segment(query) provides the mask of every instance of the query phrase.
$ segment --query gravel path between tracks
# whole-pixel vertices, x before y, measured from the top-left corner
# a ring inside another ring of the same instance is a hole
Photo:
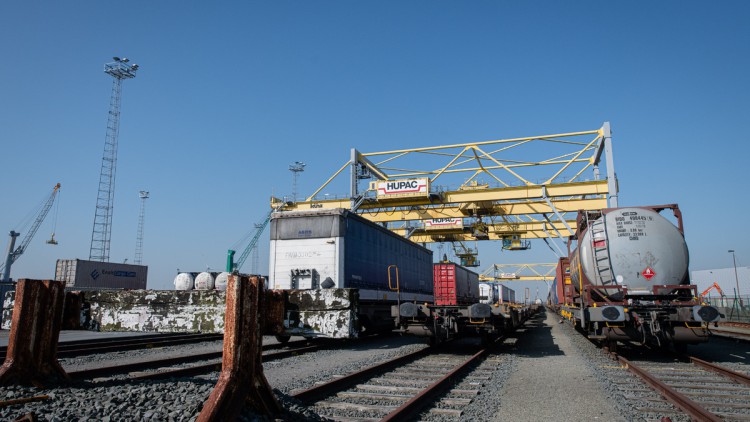
[[[514,371],[503,386],[499,396],[499,404],[490,420],[495,421],[508,421],[572,420],[589,421],[595,420],[610,421],[623,421],[630,420],[615,408],[615,400],[597,377],[597,365],[603,363],[598,359],[592,360],[592,355],[586,350],[594,347],[584,337],[564,325],[558,323],[558,318],[551,312],[546,314],[542,314],[526,323],[526,330],[519,338],[516,351]],[[611,361],[606,360],[604,364],[611,365]],[[597,349],[593,351],[602,354]]]

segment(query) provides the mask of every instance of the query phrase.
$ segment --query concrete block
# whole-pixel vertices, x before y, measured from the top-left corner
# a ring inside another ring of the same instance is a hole
[[[88,315],[84,316],[84,328],[99,331],[180,332],[224,333],[225,291],[177,291],[133,290],[131,291],[89,291],[84,293],[84,304],[88,306]]]

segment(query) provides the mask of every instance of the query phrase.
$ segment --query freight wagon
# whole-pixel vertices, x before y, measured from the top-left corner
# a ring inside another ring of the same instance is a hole
[[[433,342],[440,342],[458,337],[477,336],[487,341],[497,337],[521,324],[529,314],[528,309],[508,301],[513,291],[505,286],[500,286],[494,283],[479,283],[479,275],[457,264],[444,262],[434,264],[434,281],[435,299],[434,303],[406,302],[392,308],[393,315],[397,318],[397,324],[401,332],[409,334],[430,336]],[[503,304],[503,297],[507,298]]]
[[[482,282],[479,284],[480,298],[481,303],[493,304],[500,303],[500,304],[507,303],[511,304],[516,302],[515,297],[515,291],[502,284],[493,282]]]
[[[147,266],[116,263],[73,259],[57,259],[55,270],[55,280],[64,281],[66,288],[83,289],[146,289],[148,268]]]
[[[579,211],[577,231],[568,243],[570,256],[559,259],[554,288],[550,296],[553,307],[566,319],[571,321],[591,338],[599,340],[615,348],[618,340],[646,345],[682,349],[688,344],[707,341],[709,334],[707,329],[708,323],[720,321],[721,316],[717,308],[702,305],[698,299],[697,286],[689,285],[688,270],[688,251],[683,232],[682,214],[676,204],[669,205],[604,209],[597,212]],[[674,217],[674,223],[659,213],[670,209]],[[571,249],[571,244],[576,242],[578,247]]]
[[[471,304],[479,302],[479,278],[478,274],[454,263],[436,263],[433,267],[434,303],[437,306],[446,306]]]
[[[432,251],[393,233],[389,230],[345,209],[277,212],[272,214],[270,224],[269,288],[288,290],[288,301],[284,324],[287,335],[320,336],[338,338],[357,337],[361,334],[392,330],[395,324],[389,306],[406,301],[429,302],[433,301]]]

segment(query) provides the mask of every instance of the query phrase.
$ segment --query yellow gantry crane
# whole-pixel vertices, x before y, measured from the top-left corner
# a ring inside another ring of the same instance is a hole
[[[499,282],[506,281],[541,281],[550,282],[554,280],[557,263],[543,263],[541,264],[495,264],[483,272],[479,277],[480,281],[495,281]]]
[[[597,210],[617,206],[617,184],[614,166],[610,125],[606,121],[600,129],[577,132],[505,139],[367,153],[352,149],[348,160],[319,188],[303,201],[289,202],[271,197],[271,207],[282,211],[339,208],[354,210],[360,215],[418,243],[490,240],[501,241],[504,250],[524,250],[530,248],[530,239],[543,239],[560,257],[567,254],[559,244],[575,233],[577,210]],[[322,192],[341,178],[349,168],[348,199],[329,199]]]

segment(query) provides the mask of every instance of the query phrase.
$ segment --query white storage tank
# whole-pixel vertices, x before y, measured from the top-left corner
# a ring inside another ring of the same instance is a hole
[[[229,273],[227,272],[220,272],[222,273],[218,274],[215,280],[215,286],[214,286],[216,290],[225,291],[227,287]]]
[[[192,290],[194,286],[194,279],[192,275],[188,273],[180,273],[175,277],[174,281],[175,289],[178,290]]]
[[[194,286],[196,290],[214,290],[214,278],[212,274],[208,272],[201,272],[195,279]]]

